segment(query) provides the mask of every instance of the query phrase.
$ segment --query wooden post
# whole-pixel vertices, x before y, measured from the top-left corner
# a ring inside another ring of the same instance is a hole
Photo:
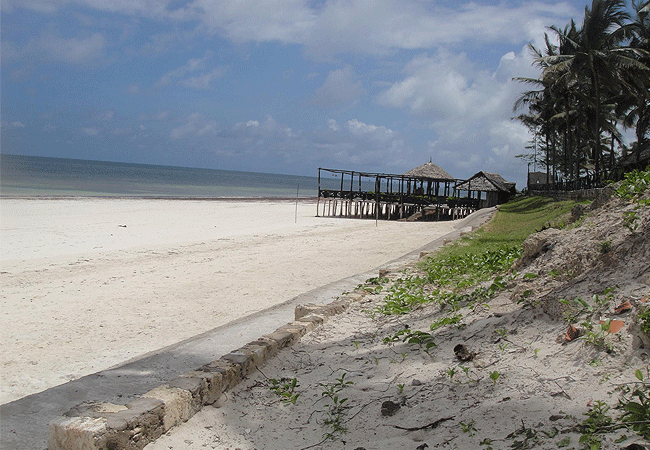
[[[318,171],[318,191],[317,206],[316,217],[319,217],[319,206],[320,202],[321,184],[321,168],[319,168]]]

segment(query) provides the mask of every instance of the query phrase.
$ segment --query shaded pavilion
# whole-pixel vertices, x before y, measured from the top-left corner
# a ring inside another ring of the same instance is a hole
[[[318,198],[317,213],[322,200],[323,204],[322,215],[366,218],[399,219],[406,218],[430,206],[442,207],[447,205],[448,197],[453,196],[453,185],[458,181],[437,165],[430,162],[413,169],[402,175],[382,173],[375,173],[323,168],[318,168]]]
[[[516,194],[515,183],[506,181],[503,177],[498,174],[480,171],[464,182],[455,185],[456,192],[465,191],[468,193],[467,197],[478,201],[478,208],[490,207],[507,202],[511,196]]]
[[[452,185],[457,180],[444,170],[431,161],[406,172],[403,176],[415,180],[416,186],[419,181],[419,187],[413,187],[423,195],[440,197],[441,196],[447,197],[451,195]],[[441,187],[443,188],[441,193]]]

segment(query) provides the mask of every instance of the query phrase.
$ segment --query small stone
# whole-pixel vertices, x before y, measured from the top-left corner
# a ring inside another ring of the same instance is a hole
[[[397,403],[390,401],[385,401],[382,403],[381,410],[381,414],[384,416],[393,416],[400,409],[400,405]]]
[[[615,308],[615,314],[622,314],[626,312],[629,312],[632,308],[631,302],[629,301],[625,301],[623,302]]]
[[[636,443],[633,443],[623,448],[622,450],[646,450],[646,447]]]
[[[476,353],[475,352],[471,352],[466,346],[462,344],[459,344],[454,347],[454,352],[456,356],[461,362],[465,362],[473,360],[476,355]]]
[[[413,379],[411,383],[412,386],[418,386],[422,385],[422,382],[421,381],[417,379]]]
[[[578,328],[571,324],[568,328],[566,332],[565,331],[564,340],[566,342],[570,342],[575,340],[582,335],[582,330],[578,329]]]

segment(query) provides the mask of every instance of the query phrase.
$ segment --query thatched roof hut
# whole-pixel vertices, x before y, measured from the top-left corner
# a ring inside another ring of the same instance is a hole
[[[407,177],[421,178],[437,180],[444,181],[454,181],[455,179],[448,173],[443,169],[436,165],[431,162],[429,162],[410,170],[403,175]]]
[[[640,151],[638,163],[637,160],[637,156],[634,151],[621,158],[618,164],[620,168],[621,167],[627,170],[638,169],[642,170],[650,164],[650,146]]]
[[[502,177],[499,174],[489,173],[481,171],[474,175],[466,181],[456,186],[456,190],[491,192],[510,192],[514,193],[515,183],[508,182]]]
[[[477,192],[481,193],[486,191],[486,197],[481,207],[487,207],[506,202],[512,195],[516,194],[515,183],[506,181],[503,177],[498,174],[490,173],[481,171],[472,176],[471,178],[464,182],[456,185],[455,190],[460,191]]]

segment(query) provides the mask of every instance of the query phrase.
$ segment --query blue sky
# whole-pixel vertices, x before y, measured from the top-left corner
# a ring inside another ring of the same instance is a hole
[[[541,47],[547,25],[565,26],[572,17],[580,24],[586,1],[325,0],[2,0],[1,32],[2,152],[7,153],[316,176],[317,167],[400,173],[431,160],[459,179],[481,170],[496,172],[523,188],[527,165],[514,156],[524,152],[529,137],[523,127],[511,119],[513,102],[526,87],[510,79],[519,76],[538,77],[526,47],[529,41]]]

